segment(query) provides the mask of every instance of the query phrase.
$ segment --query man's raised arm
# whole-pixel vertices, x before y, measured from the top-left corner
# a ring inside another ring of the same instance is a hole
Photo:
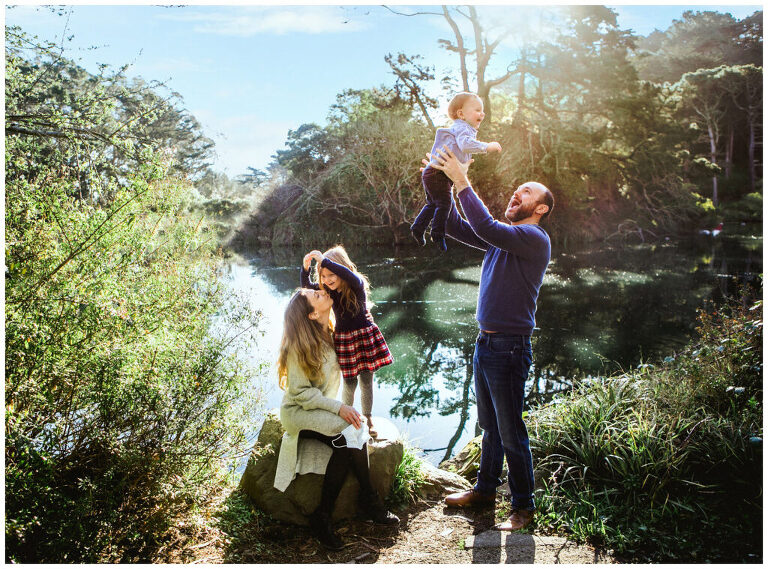
[[[476,194],[472,188],[467,175],[468,168],[472,160],[465,163],[460,162],[450,150],[438,150],[439,157],[432,166],[443,171],[454,183],[467,219],[462,220],[481,241],[496,247],[524,257],[537,257],[542,250],[549,247],[549,240],[542,238],[545,234],[538,232],[531,233],[523,227],[502,223],[494,219],[483,202]]]
[[[456,205],[451,201],[451,208],[446,223],[446,235],[466,245],[483,250],[487,250],[488,243],[476,235],[469,223],[459,215]]]

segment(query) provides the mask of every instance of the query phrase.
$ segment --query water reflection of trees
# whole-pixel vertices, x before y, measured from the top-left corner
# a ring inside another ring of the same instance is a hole
[[[655,361],[683,346],[692,335],[697,310],[707,298],[717,302],[736,293],[741,282],[760,279],[757,275],[762,270],[761,247],[744,247],[739,240],[695,240],[686,244],[555,252],[540,297],[534,341],[534,364],[529,379],[529,407],[546,401],[581,378],[633,367],[642,361]],[[445,458],[449,457],[466,428],[473,402],[472,357],[477,328],[474,318],[482,253],[464,248],[452,248],[448,255],[438,256],[412,249],[403,252],[370,248],[360,252],[350,250],[351,256],[371,280],[376,305],[372,311],[395,356],[395,363],[377,372],[377,381],[396,387],[400,395],[392,403],[390,415],[409,420],[437,415],[456,416],[456,431],[444,434]],[[254,261],[260,275],[282,291],[298,286],[298,268],[303,252],[285,249],[260,254]],[[739,280],[726,276],[740,274]]]
[[[414,417],[438,414],[444,416],[457,416],[458,423],[445,448],[445,458],[449,457],[462,434],[469,418],[469,409],[475,398],[471,392],[472,378],[471,364],[476,328],[474,321],[477,279],[461,276],[462,269],[479,267],[482,257],[479,252],[460,250],[449,256],[402,257],[385,266],[367,266],[368,275],[381,293],[374,296],[377,303],[374,313],[388,340],[390,347],[396,355],[395,363],[377,372],[378,381],[395,386],[401,396],[393,402],[390,413],[408,420]],[[457,287],[469,289],[470,293],[458,296],[451,291]]]
[[[751,273],[758,262],[751,252],[738,247],[738,243],[725,240],[713,244],[694,241],[684,246],[650,246],[612,250],[587,251],[556,256],[540,295],[535,338],[535,359],[538,373],[568,378],[576,378],[591,374],[608,373],[634,365],[643,360],[656,360],[683,346],[692,335],[698,310],[706,299],[718,302],[739,293],[740,285],[755,278]]]

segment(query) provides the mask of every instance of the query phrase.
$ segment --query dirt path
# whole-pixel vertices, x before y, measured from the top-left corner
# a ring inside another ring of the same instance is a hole
[[[576,563],[583,564],[612,562],[610,557],[586,546],[580,546],[561,537],[536,536],[522,533],[499,532],[489,529],[496,523],[492,511],[461,511],[445,508],[441,502],[426,504],[408,517],[405,530],[400,532],[395,543],[381,548],[375,559],[375,563],[458,563],[462,564],[481,563]]]
[[[336,527],[347,545],[341,552],[327,552],[310,535],[308,529],[274,521],[257,521],[245,527],[238,539],[233,540],[214,527],[208,525],[191,535],[181,529],[176,539],[156,561],[168,563],[369,563],[457,564],[488,563],[586,564],[615,562],[611,556],[584,545],[578,545],[561,537],[490,531],[495,522],[493,511],[460,511],[446,508],[439,502],[418,502],[397,513],[401,520],[399,526],[390,528],[357,521],[342,523]]]

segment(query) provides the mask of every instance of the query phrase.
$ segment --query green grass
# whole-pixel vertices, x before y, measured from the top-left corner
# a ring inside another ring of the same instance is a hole
[[[631,561],[752,562],[762,559],[762,307],[760,302],[749,309],[738,307],[719,313],[700,314],[700,341],[659,365],[643,365],[630,373],[582,384],[567,395],[531,413],[531,446],[537,471],[538,527],[567,532],[577,539],[613,549],[620,557]]]
[[[231,543],[237,542],[241,539],[245,527],[255,519],[256,513],[247,495],[235,488],[225,500],[220,509],[214,513],[217,527],[227,536],[227,540]]]
[[[404,443],[404,450],[403,457],[396,470],[393,482],[392,492],[388,500],[393,506],[403,506],[417,501],[419,488],[425,483],[425,477],[421,469],[421,461],[417,455],[413,447]]]

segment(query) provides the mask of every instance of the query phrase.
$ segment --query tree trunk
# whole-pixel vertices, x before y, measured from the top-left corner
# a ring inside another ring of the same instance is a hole
[[[416,100],[427,123],[431,130],[434,132],[436,128],[429,114],[425,105],[418,94],[415,95]]]
[[[476,9],[473,5],[469,5],[470,18],[473,28],[475,39],[476,81],[477,79],[477,94],[483,100],[485,116],[484,120],[489,124],[492,122],[492,112],[490,98],[490,91],[491,85],[486,83],[485,78],[485,73],[490,57],[491,53],[484,44],[482,29],[480,25]]]
[[[524,50],[521,62],[520,71],[520,75],[518,87],[518,104],[516,112],[516,117],[520,120],[522,120],[523,112],[526,102],[525,83],[527,64],[527,54]]]
[[[710,160],[712,164],[717,164],[716,159],[716,140],[713,128],[711,124],[708,124],[708,131],[710,142]],[[713,185],[713,203],[716,207],[718,204],[718,192],[717,175],[715,174],[712,179]]]
[[[476,8],[472,5],[468,5],[469,16],[459,11],[459,13],[470,21],[473,29],[475,44],[474,54],[476,63],[477,94],[484,103],[485,121],[488,123],[492,122],[492,113],[490,97],[490,90],[510,78],[514,72],[508,68],[504,74],[494,79],[486,79],[485,75],[491,57],[500,43],[507,34],[507,31],[494,40],[489,42],[483,32]],[[469,52],[465,46],[461,31],[456,22],[451,16],[447,5],[442,5],[443,15],[453,31],[456,41],[455,51],[459,54],[462,85],[464,91],[470,91],[466,57]],[[452,51],[455,47],[449,44],[449,47]]]
[[[466,57],[467,51],[464,46],[464,42],[458,26],[449,13],[447,6],[443,5],[443,14],[453,31],[456,38],[457,46],[457,52],[459,53],[461,78],[462,80],[463,91],[469,91],[468,74],[466,64]]]
[[[492,121],[492,112],[490,98],[490,87],[483,85],[482,89],[478,84],[478,91],[477,93],[483,102],[484,118],[484,122],[489,125]]]
[[[733,126],[729,126],[729,131],[728,142],[726,146],[725,169],[725,179],[729,180],[731,176],[733,164],[733,158],[734,144],[735,134]]]
[[[751,115],[749,118],[748,147],[748,168],[749,178],[750,194],[755,192],[756,179],[755,166],[755,120]]]
[[[433,132],[437,129],[436,128],[428,112],[426,105],[422,100],[419,88],[413,81],[407,81],[398,70],[397,72],[399,77],[408,85],[411,95],[414,99],[419,107],[426,122]]]
[[[536,99],[538,103],[540,109],[543,114],[544,111],[544,106],[543,83],[541,77],[537,75]],[[537,69],[540,70],[542,65],[541,60],[541,54],[537,54]]]

